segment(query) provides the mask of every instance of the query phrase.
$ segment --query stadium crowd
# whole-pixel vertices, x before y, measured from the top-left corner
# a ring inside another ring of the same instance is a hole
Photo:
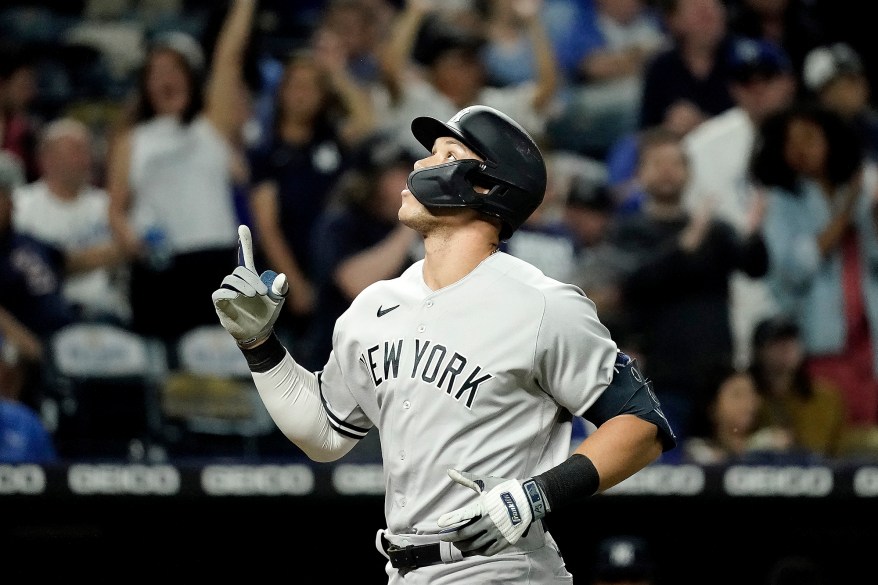
[[[799,0],[326,0],[217,2],[86,0],[66,3],[10,2],[0,18],[0,461],[43,461],[100,455],[98,426],[127,440],[116,456],[139,459],[173,452],[182,443],[165,421],[176,414],[222,410],[220,402],[241,398],[223,379],[176,375],[188,360],[177,351],[193,331],[219,326],[210,298],[236,257],[237,224],[249,224],[257,245],[257,265],[287,274],[291,291],[276,329],[301,364],[318,371],[329,352],[334,321],[365,286],[399,274],[422,254],[416,234],[395,220],[401,190],[414,161],[426,155],[408,128],[419,114],[448,119],[463,106],[478,103],[494,106],[521,122],[542,146],[551,173],[543,206],[501,248],[584,290],[617,340],[652,381],[681,446],[662,457],[667,462],[818,461],[878,456],[878,114],[873,109],[870,66],[856,44],[828,24],[826,3]],[[157,393],[133,394],[132,404],[81,395],[66,373],[60,334],[76,324],[107,325],[146,341],[165,367],[147,377]],[[158,450],[131,447],[137,420]]]

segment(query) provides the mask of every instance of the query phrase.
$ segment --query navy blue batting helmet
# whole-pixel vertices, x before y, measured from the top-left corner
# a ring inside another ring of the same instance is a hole
[[[546,166],[540,149],[526,130],[504,113],[485,105],[474,105],[461,110],[446,123],[431,117],[417,117],[411,124],[412,135],[431,152],[435,139],[445,136],[454,137],[481,157],[484,161],[470,160],[455,161],[417,170],[408,175],[408,189],[426,207],[468,207],[501,220],[500,238],[505,241],[541,204],[545,194],[547,179]],[[490,190],[485,194],[476,193],[474,185]]]

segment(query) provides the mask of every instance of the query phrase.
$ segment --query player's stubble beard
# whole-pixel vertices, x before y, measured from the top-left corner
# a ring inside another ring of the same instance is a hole
[[[444,236],[449,236],[455,232],[457,226],[461,226],[479,215],[476,211],[466,208],[429,208],[423,205],[412,196],[412,201],[403,203],[398,214],[398,218],[400,222],[418,233],[423,237],[440,238]]]

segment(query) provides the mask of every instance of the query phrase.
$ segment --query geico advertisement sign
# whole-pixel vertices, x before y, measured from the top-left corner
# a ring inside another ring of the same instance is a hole
[[[28,465],[0,465],[0,495],[38,495],[44,493],[47,484],[46,475],[43,469],[37,465]]]
[[[763,496],[824,497],[832,492],[834,485],[834,475],[830,468],[819,466],[733,466],[725,471],[723,482],[725,493],[734,496]]]
[[[694,465],[663,465],[659,464],[646,467],[616,486],[607,491],[606,494],[625,495],[669,495],[692,496],[701,494],[705,488],[705,473],[701,467]]]
[[[201,475],[201,487],[206,495],[226,495],[239,496],[262,495],[270,496],[283,495],[308,495],[313,491],[315,483],[314,473],[308,465],[271,465],[249,466],[225,465],[221,466],[208,466],[203,469]]]
[[[82,495],[175,495],[179,493],[181,482],[180,473],[175,467],[167,465],[150,465],[77,464],[69,466],[68,475],[68,486],[72,493]]]

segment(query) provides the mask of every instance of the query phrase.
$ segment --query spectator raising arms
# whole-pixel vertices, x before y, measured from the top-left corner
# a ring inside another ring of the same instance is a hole
[[[133,120],[114,139],[108,164],[108,191],[111,197],[110,218],[115,237],[132,260],[131,286],[132,327],[140,333],[172,340],[194,326],[216,322],[212,308],[194,299],[183,301],[172,291],[181,289],[210,291],[221,278],[230,257],[234,259],[236,246],[234,235],[237,218],[233,194],[234,144],[238,143],[240,93],[245,91],[242,65],[256,3],[252,0],[233,0],[216,43],[203,100],[201,79],[206,67],[199,42],[181,33],[166,33],[153,40],[141,76]],[[170,307],[174,308],[175,319],[165,318]]]
[[[500,87],[490,87],[481,53],[486,40],[481,33],[451,22],[438,6],[428,0],[408,0],[396,20],[382,52],[381,61],[384,83],[373,95],[378,112],[379,130],[395,133],[395,137],[413,151],[421,147],[409,132],[409,121],[415,117],[428,114],[447,119],[463,107],[479,103],[500,109],[515,119],[540,143],[546,139],[546,127],[558,87],[558,73],[554,53],[541,19],[542,0],[525,0],[515,4],[518,18],[524,21],[534,56],[535,74],[533,79]]]

